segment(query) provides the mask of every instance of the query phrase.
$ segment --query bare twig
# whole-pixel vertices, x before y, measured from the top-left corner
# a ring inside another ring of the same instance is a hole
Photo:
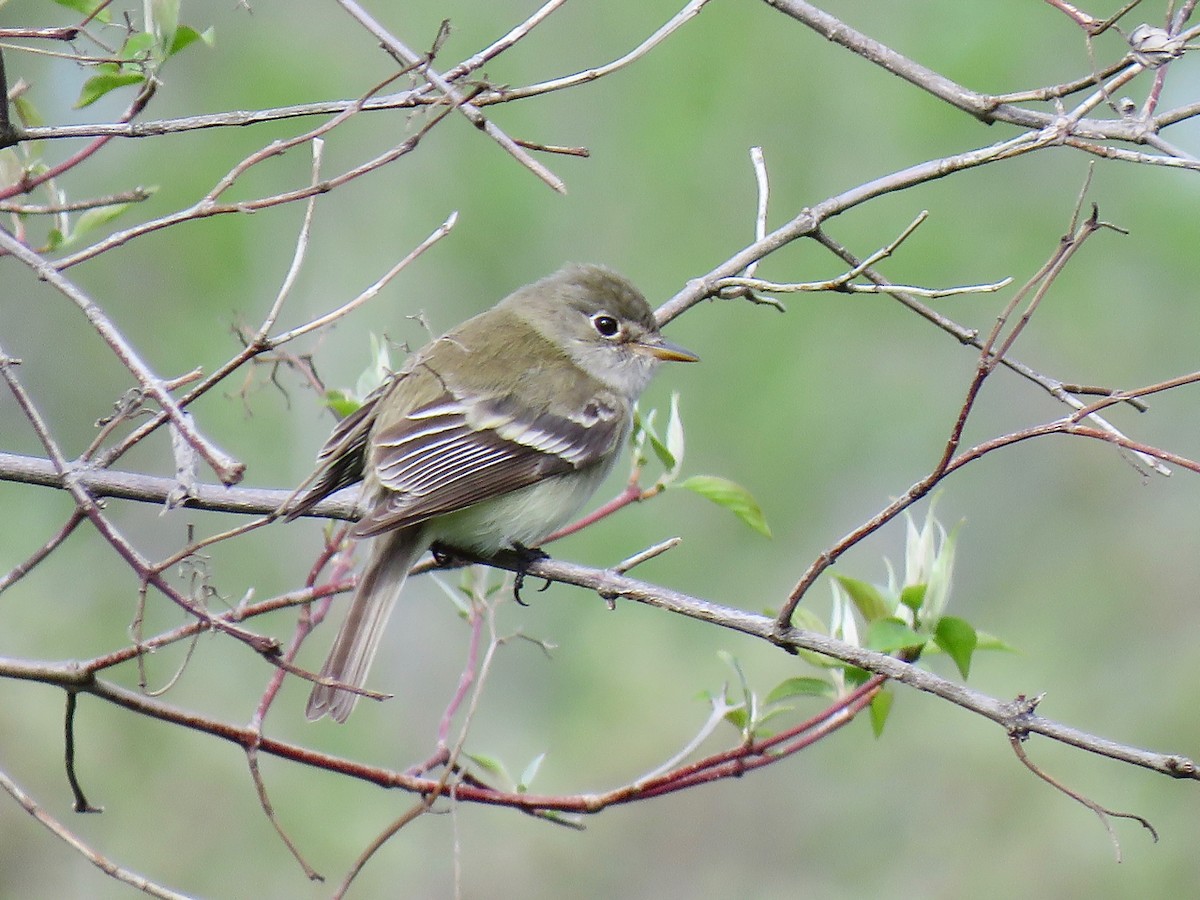
[[[140,387],[158,403],[173,426],[187,442],[210,466],[219,479],[227,486],[241,481],[245,466],[219,449],[197,431],[190,417],[180,407],[168,391],[162,379],[153,372],[98,305],[81,289],[59,272],[56,266],[27,248],[4,229],[0,227],[0,247],[25,264],[42,280],[46,281],[78,306],[115,355],[137,379]]]
[[[92,806],[87,800],[78,779],[75,764],[75,717],[77,702],[77,695],[73,692],[68,691],[66,695],[66,703],[64,719],[64,758],[67,778],[74,798],[74,811],[78,813],[100,813],[103,809]]]
[[[1099,819],[1113,844],[1116,862],[1120,863],[1122,859],[1120,844],[1109,818],[1126,818],[1137,822],[1149,831],[1154,841],[1158,841],[1157,831],[1147,819],[1137,814],[1112,810],[1102,806],[1079,792],[1068,787],[1032,762],[1023,745],[1024,738],[1019,734],[1011,734],[1010,744],[1015,754],[1025,767],[1040,779],[1059,791],[1092,811]]]
[[[386,48],[407,65],[417,67],[422,75],[444,95],[453,107],[461,112],[475,126],[487,134],[519,162],[558,193],[566,193],[565,185],[557,176],[530,156],[492,122],[464,95],[430,66],[423,57],[412,50],[388,31],[372,16],[354,0],[338,0],[339,4]]]
[[[447,71],[443,77],[450,82],[456,82],[466,75],[477,70],[527,36],[533,28],[540,24],[552,13],[565,4],[566,0],[548,0],[526,19],[490,45]]]
[[[4,772],[0,771],[0,787],[13,798],[16,802],[50,831],[78,853],[106,874],[151,896],[168,900],[188,900],[188,898],[114,863],[108,858],[86,844],[38,804],[36,800],[25,792]]]
[[[425,135],[450,113],[449,109],[437,111],[415,132],[394,147],[338,175],[304,187],[260,198],[223,203],[217,202],[217,198],[231,187],[244,172],[254,165],[279,155],[289,149],[326,134],[362,110],[368,101],[366,97],[343,105],[338,114],[317,128],[289,140],[274,142],[245,158],[224,175],[205,196],[191,206],[162,217],[114,233],[92,245],[57,261],[58,269],[66,269],[120,246],[137,237],[184,222],[219,215],[251,213],[276,206],[308,199],[315,194],[326,193],[378,169],[415,150]]]
[[[678,13],[631,51],[604,65],[583,70],[574,74],[521,87],[507,87],[483,94],[476,101],[481,105],[494,102],[506,102],[544,94],[595,81],[623,68],[643,57],[701,11],[710,0],[690,0]]]
[[[152,196],[152,192],[143,188],[135,188],[128,191],[110,195],[73,201],[65,201],[52,204],[31,204],[6,201],[0,202],[0,212],[12,213],[22,215],[56,215],[66,212],[80,211],[122,204],[142,202]]]
[[[757,203],[755,219],[754,238],[756,242],[764,240],[766,233],[770,190],[769,185],[769,179],[762,147],[757,146],[750,148],[750,156],[755,176],[757,188]],[[743,278],[750,279],[754,278],[760,260],[754,260],[746,268],[742,274]]]
[[[22,578],[60,546],[86,518],[79,509],[75,509],[61,528],[39,548],[25,560],[15,566],[0,578],[0,594]]]
[[[301,227],[297,237],[293,258],[283,282],[272,305],[262,323],[252,343],[257,344],[264,342],[279,316],[283,304],[299,274],[308,245],[317,195],[315,191],[307,200]],[[323,156],[324,140],[320,138],[314,138],[311,143],[312,160],[310,185],[314,187],[319,183],[320,168]]]
[[[436,229],[402,259],[394,265],[380,278],[354,298],[336,309],[304,324],[278,335],[266,342],[270,350],[298,337],[321,329],[336,321],[373,298],[398,274],[434,244],[446,236],[456,224],[458,215],[456,210]]]
[[[623,560],[614,566],[612,570],[619,574],[623,574],[642,564],[675,548],[683,541],[681,537],[673,537],[655,544]]]

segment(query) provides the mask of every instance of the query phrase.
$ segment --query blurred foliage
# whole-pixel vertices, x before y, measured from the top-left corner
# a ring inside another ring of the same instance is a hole
[[[331,388],[349,390],[370,359],[365,334],[386,334],[394,358],[502,296],[570,260],[611,264],[660,302],[751,240],[756,196],[747,148],[762,145],[772,181],[772,226],[829,196],[909,164],[1001,140],[1009,126],[986,127],[823,40],[762,4],[716,2],[644,60],[595,84],[487,111],[510,135],[591,149],[590,159],[547,158],[570,192],[557,197],[463,120],[443,122],[410,157],[319,200],[309,256],[279,325],[297,325],[353,296],[457,209],[458,227],[370,304],[304,347]],[[370,862],[350,896],[464,896],[559,897],[566,888],[585,896],[818,897],[1187,896],[1196,886],[1195,801],[1184,784],[1032,740],[1032,758],[1099,802],[1145,814],[1163,835],[1157,846],[1121,823],[1122,866],[1090,813],[1035,780],[1014,760],[999,729],[946,704],[898,689],[880,741],[864,719],[793,759],[745,778],[605,812],[579,833],[502,810],[472,808],[419,820]],[[772,542],[688,491],[670,490],[555,546],[555,555],[605,566],[676,533],[683,545],[635,571],[640,577],[745,609],[775,608],[814,557],[933,467],[960,403],[975,355],[881,295],[789,297],[786,314],[736,301],[706,301],[666,329],[704,362],[662,374],[642,404],[667,410],[676,391],[687,419],[687,473],[720,473],[759,499]],[[943,486],[940,515],[967,521],[955,557],[954,614],[1022,649],[972,658],[972,685],[1000,698],[1049,691],[1042,714],[1116,739],[1195,755],[1200,728],[1184,711],[1196,697],[1199,480],[1145,478],[1108,446],[1062,439],[1026,443],[967,467]],[[813,672],[761,643],[623,602],[611,613],[597,597],[558,585],[502,608],[500,626],[556,645],[550,656],[526,640],[503,647],[466,748],[536,780],[538,792],[596,790],[623,783],[672,756],[706,719],[697,694],[729,679],[728,652],[755,692],[817,711],[814,684],[771,687]],[[60,765],[61,696],[51,688],[0,681],[0,766],[100,852],[194,896],[321,897],[331,885],[309,885],[263,818],[238,749],[81,699],[79,773],[101,816],[74,816]],[[1099,161],[1090,198],[1130,235],[1100,234],[1067,270],[1014,350],[1017,358],[1066,381],[1130,388],[1196,368],[1196,174]],[[288,267],[303,210],[291,206],[159,231],[69,271],[100,302],[159,373],[211,370],[238,349],[234,327],[261,321]],[[1031,275],[1064,232],[1090,160],[1061,148],[895,193],[829,222],[829,233],[862,256],[889,241],[923,208],[932,216],[883,268],[892,280],[934,287]],[[146,119],[358,96],[394,66],[334,4],[185,4],[179,18],[212,39],[168,60]],[[462,620],[429,579],[416,580],[372,680],[397,696],[387,704],[362,704],[347,727],[303,721],[304,685],[289,682],[266,725],[272,735],[401,769],[427,754],[467,653]],[[1047,4],[834,3],[826,9],[920,62],[978,90],[1023,90],[1088,71],[1088,50],[1078,32]],[[65,448],[79,453],[130,381],[73,307],[9,261],[0,288],[0,338]],[[138,584],[86,526],[50,562],[0,597],[0,654],[52,659],[85,657],[126,645]],[[204,432],[248,465],[247,484],[287,488],[303,479],[334,418],[301,380],[252,368],[194,407]],[[312,125],[309,121],[115,142],[68,178],[76,198],[152,184],[158,189],[127,216],[155,217],[192,203],[245,154]],[[333,879],[412,799],[265,758],[264,774],[280,819],[316,867]],[[634,46],[682,5],[655,0],[643,4],[568,3],[524,42],[485,67],[491,81],[518,85],[608,61]],[[0,897],[129,896],[4,798],[0,801]],[[207,565],[225,603],[298,586],[321,545],[319,525],[296,523],[213,548]],[[245,722],[273,669],[231,641],[205,636],[168,701]],[[419,47],[452,21],[440,60],[465,58],[531,12],[532,2],[372,4],[384,24]],[[29,81],[28,99],[48,122],[110,121],[128,104],[127,87],[71,110],[93,71],[60,59],[5,50],[9,79]],[[25,558],[60,526],[71,504],[45,490],[0,482],[0,571]],[[228,525],[228,517],[109,502],[108,511],[150,557]],[[1003,372],[987,385],[967,442],[1062,414],[1041,392]],[[1148,415],[1117,411],[1116,422],[1151,443],[1200,455],[1193,393],[1157,396]],[[329,138],[325,169],[338,172],[403,139],[417,120],[397,112],[362,115]],[[907,540],[899,521],[839,561],[839,573],[879,583]],[[310,158],[296,149],[252,171],[234,193],[249,198],[307,182]],[[810,281],[840,272],[825,252],[801,243],[768,258],[760,276]],[[0,25],[69,23],[74,14],[47,1],[0,4]],[[983,295],[937,301],[958,322],[986,329],[1005,299]],[[38,445],[6,392],[0,395],[2,449],[36,454]],[[170,474],[165,438],[128,456],[121,467]],[[148,659],[151,687],[162,686],[183,659],[182,646]],[[146,633],[181,621],[157,596],[148,606]],[[1176,64],[1170,91],[1195,84],[1193,60]],[[318,666],[329,632],[310,640],[299,663]],[[50,165],[78,147],[58,140],[39,148]],[[286,638],[294,617],[282,614],[259,625]],[[930,655],[928,665],[955,676],[950,658]],[[1100,55],[1120,46],[1113,33],[1097,40]],[[815,590],[805,607],[829,621]]]

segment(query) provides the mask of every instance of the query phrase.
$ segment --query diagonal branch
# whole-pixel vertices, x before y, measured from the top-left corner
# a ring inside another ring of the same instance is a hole
[[[52,833],[70,846],[87,860],[110,876],[151,896],[168,900],[187,900],[187,896],[173,891],[116,864],[87,844],[39,805],[37,801],[4,773],[0,771],[0,789],[9,794],[22,808],[36,819]]]
[[[181,409],[166,387],[163,380],[151,370],[99,306],[83,291],[59,271],[55,265],[27,247],[4,228],[0,228],[0,248],[20,260],[38,276],[76,304],[117,357],[135,377],[144,391],[154,398],[179,434],[209,465],[222,483],[229,485],[236,484],[243,477],[245,466],[222,451],[199,433],[190,416]]]
[[[460,111],[476,127],[488,135],[519,162],[558,193],[566,193],[565,185],[560,178],[532,157],[493,123],[483,115],[482,111],[427,63],[422,56],[409,48],[387,30],[369,13],[353,0],[338,0],[339,4],[378,40],[385,48],[408,66],[417,67],[423,76],[442,93],[452,106]]]

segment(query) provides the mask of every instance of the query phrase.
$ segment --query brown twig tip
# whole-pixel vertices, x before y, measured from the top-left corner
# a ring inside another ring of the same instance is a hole
[[[514,138],[514,143],[526,149],[548,153],[586,158],[590,158],[591,152],[587,147],[575,147],[552,145]]]
[[[1079,792],[1070,788],[1035,764],[1031,759],[1022,744],[1023,738],[1014,734],[1010,736],[1010,745],[1014,753],[1024,766],[1037,777],[1055,789],[1092,811],[1101,822],[1113,845],[1116,862],[1121,863],[1122,857],[1119,840],[1110,820],[1112,818],[1122,818],[1136,821],[1149,832],[1154,842],[1158,843],[1158,833],[1149,820],[1138,814],[1113,810],[1103,806]]]

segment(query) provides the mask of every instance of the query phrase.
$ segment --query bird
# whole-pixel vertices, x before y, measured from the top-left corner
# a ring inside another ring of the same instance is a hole
[[[346,722],[360,695],[341,686],[362,689],[389,618],[412,566],[429,549],[489,556],[506,549],[535,553],[539,542],[574,518],[611,470],[632,429],[634,405],[661,361],[698,361],[698,355],[665,339],[643,294],[621,275],[600,265],[571,265],[522,288],[418,350],[353,412],[339,422],[317,456],[317,469],[283,511],[288,521],[304,514],[324,497],[361,481],[360,516],[349,535],[370,547],[347,612],[308,700],[306,717]]]

